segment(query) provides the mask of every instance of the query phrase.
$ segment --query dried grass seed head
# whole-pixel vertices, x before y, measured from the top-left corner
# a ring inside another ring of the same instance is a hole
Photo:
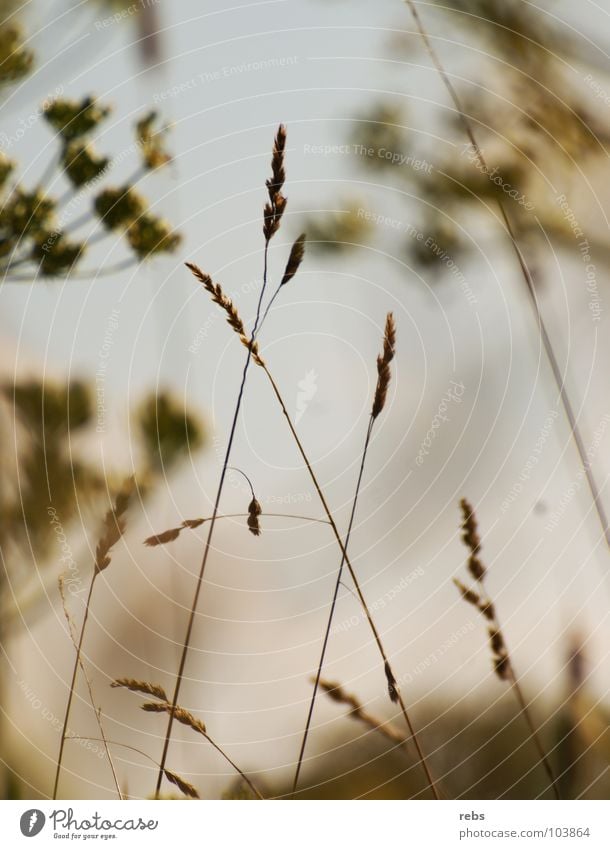
[[[385,405],[391,378],[390,364],[394,358],[396,341],[396,330],[393,315],[391,312],[387,314],[385,327],[382,353],[377,358],[377,365],[378,377],[371,415],[374,420],[381,412]]]
[[[460,507],[463,515],[462,524],[462,537],[465,544],[470,550],[472,554],[478,554],[480,547],[480,539],[478,533],[478,527],[474,510],[466,498],[460,499]]]
[[[327,694],[330,699],[338,703],[349,706],[352,712],[359,713],[362,711],[362,706],[355,696],[346,692],[339,683],[330,681],[324,679],[320,679],[319,684],[320,688]]]
[[[253,496],[248,508],[248,513],[247,524],[250,531],[253,535],[258,536],[262,533],[260,527],[259,518],[262,513],[262,508],[257,499]]]
[[[206,291],[211,295],[213,301],[217,304],[224,310],[227,322],[239,336],[242,343],[251,351],[252,357],[258,365],[264,366],[264,362],[259,353],[258,343],[249,339],[243,322],[236,307],[231,299],[224,293],[220,284],[214,284],[211,277],[200,269],[196,264],[189,262],[185,262],[186,266],[203,286]]]
[[[489,630],[490,645],[494,654],[501,655],[506,654],[506,649],[502,633],[497,627],[491,627]]]
[[[507,655],[501,655],[493,658],[494,671],[501,681],[509,680],[511,676],[510,671],[510,663]]]
[[[267,243],[279,228],[282,216],[287,205],[287,201],[282,192],[286,177],[284,165],[284,160],[286,141],[286,129],[281,123],[275,136],[271,162],[272,176],[265,181],[269,199],[264,208],[264,217],[263,232]]]
[[[144,544],[147,546],[152,547],[168,543],[175,540],[179,535],[182,529],[183,528],[172,528],[159,534],[151,536],[144,540]]]
[[[144,540],[145,545],[152,547],[168,543],[177,539],[181,532],[186,529],[194,529],[203,524],[206,520],[205,518],[185,519],[179,527],[169,529],[159,534],[151,536]]]
[[[207,737],[207,731],[204,723],[188,711],[180,706],[173,707],[168,701],[163,702],[145,702],[140,706],[144,711],[148,712],[173,714],[174,717],[178,722],[191,728],[200,734]]]
[[[124,518],[134,486],[134,480],[131,476],[124,483],[122,488],[117,495],[113,507],[107,512],[103,523],[102,532],[96,547],[95,560],[94,566],[96,574],[107,568],[111,561],[110,554],[111,549],[120,539],[124,532],[126,523]]]
[[[477,593],[470,589],[458,579],[454,578],[453,581],[460,592],[464,600],[480,609],[480,606],[482,602],[481,597]]]
[[[481,545],[476,518],[474,511],[467,499],[463,498],[460,502],[460,506],[463,514],[462,527],[462,538],[465,544],[470,550],[471,554],[468,561],[468,569],[473,578],[478,582],[482,581],[486,574],[486,570],[478,555],[481,549]]]
[[[164,702],[168,701],[167,695],[161,685],[156,684],[135,679],[125,678],[120,678],[111,682],[110,686],[113,688],[123,688],[142,694],[152,696]]]
[[[190,783],[175,773],[165,768],[164,770],[164,774],[168,781],[176,786],[187,796],[194,799],[200,799],[197,789]]]
[[[384,670],[388,686],[388,693],[391,701],[395,703],[399,701],[399,697],[398,693],[397,682],[394,676],[390,667],[389,663],[386,661],[384,664]]]
[[[281,282],[279,287],[286,285],[296,274],[304,257],[305,249],[306,236],[303,232],[293,243]]]

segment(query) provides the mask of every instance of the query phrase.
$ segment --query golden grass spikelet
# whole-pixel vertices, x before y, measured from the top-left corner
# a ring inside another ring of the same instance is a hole
[[[253,497],[249,505],[248,510],[247,524],[250,531],[253,535],[258,536],[261,534],[261,530],[259,521],[259,517],[262,513],[262,507],[255,497]]]
[[[186,529],[195,529],[207,521],[206,518],[185,519],[179,527],[172,528],[159,534],[151,536],[144,540],[145,545],[152,547],[168,543],[177,539],[181,532]]]
[[[460,507],[463,515],[462,526],[462,537],[465,544],[470,550],[473,555],[478,554],[481,546],[475,513],[473,508],[466,498],[460,499]]]
[[[393,703],[397,703],[399,700],[397,685],[397,682],[393,674],[390,666],[387,660],[384,665],[384,670],[387,681],[388,687],[388,692],[390,699]]]
[[[106,514],[103,525],[101,536],[96,547],[95,562],[94,566],[96,574],[107,568],[111,561],[110,554],[111,549],[120,539],[124,532],[126,523],[123,517],[127,509],[130,497],[134,487],[134,480],[132,476],[125,481],[121,490],[116,497],[114,505]]]
[[[495,608],[493,604],[490,600],[484,600],[479,607],[481,612],[488,620],[492,622],[496,620]]]
[[[488,599],[484,599],[477,593],[469,588],[458,579],[454,577],[453,582],[461,594],[464,600],[476,607],[483,615],[487,619],[491,622],[495,621],[495,609],[493,603]]]
[[[348,705],[354,713],[359,713],[362,711],[362,706],[355,696],[347,693],[339,683],[330,681],[320,678],[319,685],[324,691],[330,699],[338,703]]]
[[[223,290],[220,284],[214,284],[211,277],[203,271],[194,263],[186,262],[185,264],[211,296],[213,301],[221,307],[226,312],[226,319],[230,326],[241,336],[245,336],[246,332],[243,322],[235,306],[230,298],[224,294]]]
[[[121,678],[111,682],[110,686],[113,688],[124,688],[131,691],[151,696],[158,699],[163,702],[167,702],[168,698],[162,686],[160,685],[135,679]]]
[[[475,606],[478,610],[489,623],[488,634],[492,656],[493,670],[502,681],[509,680],[513,674],[510,659],[501,629],[496,618],[495,607],[487,595],[484,581],[487,571],[478,556],[481,546],[475,514],[469,502],[464,497],[460,502],[460,508],[462,512],[462,540],[470,550],[470,556],[466,567],[482,592],[482,595],[469,588],[458,579],[453,580],[465,601]]]
[[[471,555],[468,561],[467,568],[471,575],[475,581],[480,582],[485,576],[486,571],[484,566],[480,559],[476,555]]]
[[[510,660],[506,654],[501,656],[497,656],[493,658],[494,670],[499,679],[503,681],[510,680],[511,676]]]
[[[140,706],[144,711],[149,712],[173,714],[174,718],[180,723],[189,727],[207,738],[207,731],[204,723],[196,718],[187,710],[178,706],[174,709],[171,704],[167,702],[145,702]]]
[[[527,724],[542,766],[546,772],[547,778],[556,798],[560,800],[561,794],[558,781],[536,726],[512,663],[499,622],[496,617],[494,607],[485,589],[485,568],[477,557],[481,546],[474,510],[464,497],[460,502],[462,514],[462,539],[470,551],[468,569],[480,588],[487,598],[480,599],[476,593],[466,590],[473,597],[469,598],[463,590],[467,589],[456,580],[456,584],[464,597],[476,606],[489,623],[488,634],[492,655],[492,664],[495,674],[501,681],[510,683],[524,718]]]
[[[496,628],[491,627],[489,631],[490,642],[492,650],[495,654],[501,655],[501,654],[505,653],[505,646],[503,637],[500,631]]]
[[[175,773],[165,768],[163,772],[168,781],[176,786],[187,796],[194,799],[200,799],[199,793],[195,787]]]
[[[202,284],[205,289],[211,296],[213,301],[223,309],[226,315],[227,322],[238,335],[242,343],[251,351],[253,359],[258,365],[263,366],[264,362],[260,356],[257,342],[249,339],[243,322],[234,303],[224,292],[220,284],[214,284],[211,277],[203,271],[194,263],[186,262],[185,265]]]
[[[306,236],[303,232],[295,241],[292,246],[281,282],[279,287],[286,285],[296,274],[304,257],[305,249]]]
[[[393,315],[390,311],[387,315],[384,336],[382,353],[378,356],[377,361],[378,378],[374,400],[371,415],[374,420],[381,412],[385,405],[391,377],[390,364],[395,355],[396,331]]]
[[[195,519],[188,519],[183,521],[182,527],[188,529],[194,529],[202,525],[206,520],[205,518],[197,518]]]
[[[144,544],[147,546],[152,547],[167,543],[175,540],[179,535],[182,529],[181,526],[177,528],[172,528],[157,535],[151,536],[144,540]]]
[[[381,720],[370,715],[355,696],[346,692],[338,683],[320,679],[319,684],[330,699],[340,704],[343,704],[350,708],[348,716],[353,719],[361,722],[367,726],[372,730],[378,732],[395,744],[403,746],[407,743],[407,739],[399,732],[390,725]]]

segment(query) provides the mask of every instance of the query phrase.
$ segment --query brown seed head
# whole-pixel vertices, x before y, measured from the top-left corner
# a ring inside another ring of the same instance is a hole
[[[489,630],[490,645],[494,654],[501,655],[505,654],[506,652],[503,636],[501,632],[496,627],[491,627]]]
[[[388,691],[390,699],[393,703],[398,702],[399,698],[397,686],[397,682],[393,675],[393,674],[388,662],[386,661],[384,665],[384,671],[386,676],[388,687]]]
[[[453,581],[460,592],[464,600],[480,609],[481,601],[480,596],[465,585],[458,579],[454,578]]]
[[[259,517],[262,513],[262,507],[255,497],[253,497],[249,505],[247,523],[249,529],[253,535],[258,536],[261,534],[261,530],[259,521]]]
[[[510,679],[510,663],[507,655],[505,654],[500,656],[495,656],[493,659],[494,670],[502,682]]]
[[[155,697],[163,702],[167,702],[168,698],[162,686],[157,684],[134,679],[123,678],[112,681],[110,685],[113,688],[125,688],[131,691]]]
[[[359,713],[362,711],[362,706],[355,696],[347,693],[339,683],[330,681],[324,679],[320,679],[319,684],[321,688],[328,696],[332,701],[349,706],[352,712]]]
[[[462,536],[464,542],[475,556],[480,551],[480,539],[478,533],[476,518],[474,511],[467,499],[462,498],[460,502],[460,506],[463,515],[462,528],[463,533]]]
[[[174,717],[178,722],[191,728],[200,734],[207,737],[207,732],[204,723],[196,718],[188,711],[178,706],[172,709],[172,705],[167,702],[145,702],[140,706],[144,711],[148,712],[173,714]]]
[[[200,519],[188,519],[183,521],[179,527],[169,529],[166,531],[148,538],[144,542],[145,545],[152,547],[167,543],[175,540],[184,529],[194,529],[198,527],[206,521],[205,517]]]
[[[107,568],[111,561],[110,552],[113,546],[119,541],[123,534],[126,526],[124,515],[127,509],[130,497],[134,487],[134,480],[132,476],[125,481],[122,488],[116,497],[114,505],[106,514],[103,525],[102,532],[96,547],[94,568],[96,574]]]
[[[487,620],[493,622],[496,618],[495,609],[493,603],[489,600],[481,601],[480,610]]]
[[[483,580],[486,574],[486,570],[482,562],[477,556],[471,555],[468,561],[467,567],[471,575],[475,580],[479,582]]]
[[[285,181],[284,159],[286,140],[286,130],[284,126],[280,125],[275,137],[271,163],[272,175],[266,182],[269,199],[264,208],[264,219],[263,232],[267,243],[279,228],[282,216],[285,210],[287,202],[282,193],[282,189]]]
[[[193,263],[188,262],[184,264],[202,284],[205,289],[211,296],[213,301],[217,304],[224,310],[227,322],[238,335],[241,341],[247,348],[251,350],[252,357],[258,365],[264,366],[264,362],[260,356],[257,341],[253,342],[249,339],[243,322],[236,307],[228,296],[224,294],[223,290],[220,284],[214,284],[210,276],[201,270],[198,266]]]
[[[199,518],[195,519],[188,519],[183,521],[182,526],[183,528],[194,529],[198,527],[203,524],[207,520],[204,518]]]
[[[164,769],[164,774],[168,781],[169,781],[180,789],[188,797],[196,799],[200,799],[199,793],[195,787],[175,773],[167,769]]]
[[[144,540],[144,544],[150,547],[161,545],[175,540],[179,535],[182,529],[183,528],[172,528],[159,534],[151,536]]]
[[[286,267],[281,281],[280,286],[286,285],[294,276],[298,270],[304,256],[306,236],[303,232],[297,239],[292,246]]]
[[[395,354],[396,334],[395,324],[392,313],[387,314],[384,336],[382,353],[377,357],[377,362],[378,378],[371,415],[374,420],[380,414],[384,407],[391,378],[390,364],[393,359]]]

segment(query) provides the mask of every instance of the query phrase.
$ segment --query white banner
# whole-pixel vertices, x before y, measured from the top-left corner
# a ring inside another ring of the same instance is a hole
[[[34,848],[75,844],[83,845],[140,846],[179,849],[195,846],[300,849],[343,847],[369,849],[385,845],[395,847],[462,847],[561,846],[588,849],[607,849],[610,845],[610,803],[603,801],[563,802],[545,801],[440,801],[259,801],[134,801],[130,802],[100,801],[48,802],[38,801],[0,802],[1,846],[9,849],[28,846]]]

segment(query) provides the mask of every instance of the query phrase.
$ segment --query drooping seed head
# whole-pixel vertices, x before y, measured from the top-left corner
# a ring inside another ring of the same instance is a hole
[[[268,243],[279,228],[282,216],[288,203],[282,192],[285,180],[284,160],[286,141],[286,130],[284,125],[280,125],[275,136],[271,162],[272,176],[265,181],[269,199],[264,208],[264,218],[263,231],[265,239]]]
[[[248,510],[247,524],[250,531],[253,535],[258,536],[261,534],[261,530],[259,520],[259,518],[262,513],[262,507],[255,497],[253,497],[249,505]]]
[[[126,525],[124,517],[135,483],[132,476],[125,481],[122,488],[117,495],[113,507],[107,512],[103,523],[102,532],[96,547],[94,568],[96,574],[106,569],[111,562],[110,551],[123,535]]]
[[[213,301],[221,307],[225,313],[227,322],[238,335],[242,344],[251,351],[252,358],[258,366],[264,366],[264,362],[259,353],[258,343],[249,339],[243,322],[236,307],[230,297],[225,294],[220,284],[214,284],[211,277],[200,269],[196,264],[189,262],[184,263],[211,296]]]
[[[113,688],[124,688],[134,692],[155,697],[163,702],[169,701],[167,695],[161,685],[156,684],[135,679],[123,678],[112,681],[110,685]]]
[[[305,245],[306,237],[303,232],[295,241],[292,246],[290,253],[280,285],[283,286],[287,284],[294,276],[298,270],[304,256],[305,250]]]

